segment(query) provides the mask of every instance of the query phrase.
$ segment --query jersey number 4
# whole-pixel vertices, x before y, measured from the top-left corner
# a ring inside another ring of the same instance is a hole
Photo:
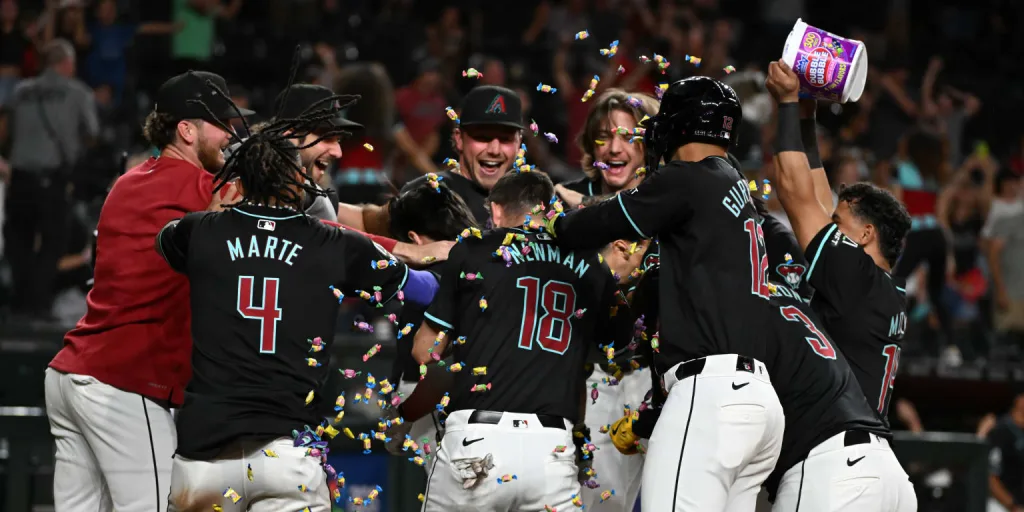
[[[571,284],[559,281],[547,281],[541,289],[538,277],[521,277],[516,281],[517,287],[524,291],[523,313],[518,348],[532,350],[534,341],[544,350],[561,355],[565,353],[570,343],[572,328],[570,320],[575,310],[575,291]],[[543,311],[538,320],[538,303]]]
[[[827,338],[801,310],[793,305],[780,308],[780,312],[785,319],[789,321],[803,323],[813,336],[806,337],[806,340],[817,355],[827,359],[836,359],[836,351]]]
[[[244,319],[260,320],[260,353],[273,354],[276,350],[276,334],[277,324],[282,316],[282,309],[278,307],[279,278],[263,278],[263,295],[260,306],[253,305],[253,287],[255,278],[251,276],[240,276],[238,281],[237,310]]]
[[[751,293],[767,300],[770,294],[768,284],[767,273],[769,264],[765,246],[763,231],[761,225],[757,223],[754,219],[747,219],[744,224],[744,230],[749,234],[749,244],[752,279],[752,284]]]

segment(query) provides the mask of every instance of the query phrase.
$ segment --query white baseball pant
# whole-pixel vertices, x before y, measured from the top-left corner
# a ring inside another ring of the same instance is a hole
[[[581,486],[577,479],[576,454],[572,439],[572,424],[563,419],[564,428],[543,427],[536,415],[504,412],[498,424],[469,423],[473,410],[457,410],[448,416],[442,441],[431,468],[422,512],[471,512],[544,511],[546,505],[561,511],[577,510],[572,504],[573,496],[579,496]],[[464,488],[466,478],[460,468],[475,459],[485,459],[490,454],[494,465],[468,489]],[[507,475],[516,477],[506,482],[500,481]]]
[[[664,377],[668,395],[650,441],[643,472],[641,507],[645,512],[686,512],[753,511],[760,488],[773,469],[779,457],[784,427],[783,411],[763,363],[733,354],[711,356],[682,363],[671,368]],[[684,378],[678,381],[677,372],[683,364]],[[737,369],[749,366],[749,371]]]
[[[598,396],[597,401],[587,400],[585,424],[591,430],[591,440],[598,449],[594,456],[593,468],[597,475],[596,480],[600,486],[595,489],[583,488],[583,497],[588,509],[597,512],[631,512],[639,494],[645,454],[624,455],[615,448],[609,435],[599,433],[600,428],[615,422],[623,416],[625,405],[636,411],[651,387],[650,369],[645,368],[625,373],[619,383],[613,387],[604,381],[610,377],[600,366],[596,365],[587,382],[587,389],[597,386]],[[603,490],[614,490],[616,494],[603,502],[599,501]]]
[[[891,449],[887,441],[873,434],[866,434],[869,442],[847,446],[847,432],[842,432],[824,441],[811,450],[807,458],[784,473],[772,510],[773,512],[828,511],[917,512],[917,501],[913,486]]]
[[[436,411],[413,422],[408,435],[424,450],[424,459],[429,458],[425,455],[429,452],[431,457],[437,453],[437,423]],[[398,384],[398,389],[404,399],[412,394],[416,387],[417,383],[400,380]],[[423,467],[428,476],[430,471],[430,464],[424,464]],[[410,453],[409,457],[415,456]]]
[[[306,455],[306,448],[294,447],[291,438],[280,438],[270,442],[238,442],[215,459],[205,461],[188,459],[176,454],[174,458],[168,512],[196,512],[212,510],[213,505],[219,505],[226,512],[261,512],[302,511],[307,506],[310,512],[330,512],[332,508],[327,478],[319,458]],[[229,488],[237,493],[238,501],[224,495]],[[264,450],[271,450],[277,457],[265,455]]]
[[[64,373],[48,368],[45,375],[45,397],[47,413],[56,446],[54,477],[54,507],[57,512],[94,512],[98,511],[141,512],[165,511],[171,480],[172,457],[176,446],[176,432],[170,410],[147,398],[107,385],[90,376]]]

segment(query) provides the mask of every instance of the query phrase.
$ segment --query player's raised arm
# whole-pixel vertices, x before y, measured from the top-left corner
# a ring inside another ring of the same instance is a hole
[[[357,232],[338,230],[342,242],[339,246],[339,260],[344,262],[344,274],[338,285],[347,291],[357,291],[371,296],[370,301],[379,305],[385,303],[402,291],[406,300],[422,305],[430,304],[437,289],[437,281],[431,273],[411,269],[379,245]]]
[[[775,143],[776,189],[780,200],[792,224],[797,240],[805,250],[818,232],[831,222],[830,215],[819,201],[809,163],[802,144],[800,130],[799,81],[792,69],[781,60],[770,63],[766,86],[778,103],[778,130]]]
[[[817,101],[812,98],[799,99],[801,141],[807,158],[814,186],[815,194],[819,203],[823,206],[826,212],[830,214],[834,211],[834,206],[831,189],[819,152],[817,144],[817,132],[816,119]]]
[[[582,209],[567,212],[565,216],[556,218],[551,230],[558,240],[559,245],[570,249],[593,250],[600,249],[612,241],[620,239],[651,238],[665,226],[676,222],[687,206],[681,173],[686,172],[678,169],[664,169],[650,174],[637,188],[624,191],[608,199]]]
[[[182,273],[187,273],[187,259],[189,243],[194,226],[207,212],[199,212],[186,215],[184,218],[172,220],[158,232],[155,242],[155,248],[158,254],[176,271]]]

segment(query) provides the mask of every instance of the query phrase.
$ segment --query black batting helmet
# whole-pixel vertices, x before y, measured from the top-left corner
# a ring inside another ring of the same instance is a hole
[[[658,115],[647,121],[644,139],[647,169],[656,170],[660,160],[675,149],[687,143],[698,142],[713,144],[728,149],[734,139],[742,118],[741,105],[735,92],[730,86],[709,77],[697,76],[674,82],[663,94]]]

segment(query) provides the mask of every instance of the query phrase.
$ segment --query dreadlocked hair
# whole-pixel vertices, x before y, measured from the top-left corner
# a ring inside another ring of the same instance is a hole
[[[315,102],[294,118],[277,118],[265,125],[256,133],[252,132],[237,106],[217,85],[208,80],[205,84],[219,93],[222,98],[228,102],[242,120],[248,137],[234,150],[215,177],[218,183],[214,189],[215,194],[221,187],[237,179],[244,189],[242,202],[288,205],[300,209],[304,195],[326,195],[326,191],[315,186],[313,178],[301,164],[299,151],[314,146],[322,140],[349,134],[342,130],[321,130],[325,126],[330,126],[329,121],[358,100],[360,96],[344,95],[334,95]],[[201,100],[189,100],[201,104],[214,122],[237,140],[232,129],[222,123]],[[304,145],[296,145],[293,141],[302,139],[318,130],[317,138]],[[299,61],[297,55],[293,62],[288,88],[294,80]],[[287,104],[287,93],[279,105]]]

